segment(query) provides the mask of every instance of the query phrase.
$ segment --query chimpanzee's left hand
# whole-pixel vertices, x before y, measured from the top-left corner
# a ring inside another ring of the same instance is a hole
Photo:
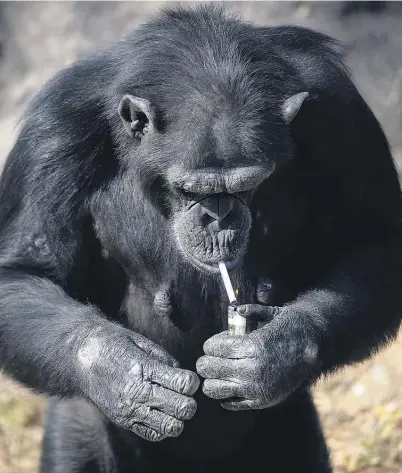
[[[231,336],[224,332],[217,334],[206,341],[204,345],[205,354],[197,362],[197,373],[204,378],[203,391],[209,397],[220,400],[223,407],[230,410],[264,409],[279,403],[301,386],[314,379],[319,373],[318,345],[314,329],[309,325],[307,317],[293,311],[291,307],[270,307],[253,304],[238,307],[240,314],[247,317],[253,317],[272,321],[245,336]]]

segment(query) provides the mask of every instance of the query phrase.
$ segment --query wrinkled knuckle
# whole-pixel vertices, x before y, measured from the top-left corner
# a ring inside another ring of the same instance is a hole
[[[124,419],[124,420],[120,425],[122,426],[126,429],[131,429],[135,423],[135,417],[128,417],[127,415]]]
[[[123,387],[120,398],[121,398],[121,403],[123,404],[127,404],[127,398],[131,398],[135,392],[139,389],[139,385],[138,381],[129,378],[128,380],[127,378],[123,380]]]
[[[126,415],[117,415],[112,418],[113,423],[125,429],[129,429],[135,424],[135,420],[131,417]]]
[[[156,396],[156,388],[155,384],[150,383],[147,387],[145,384],[144,389],[144,397],[146,402],[148,402],[155,398]]]
[[[147,419],[148,415],[147,409],[142,406],[134,408],[129,416],[125,416],[128,418],[129,417],[130,418],[130,422],[134,425],[136,423],[142,423]]]
[[[160,363],[151,358],[147,358],[143,363],[143,379],[146,380],[152,379],[154,375],[160,373],[160,370],[158,370],[158,367],[160,367]]]
[[[145,377],[144,368],[142,361],[137,359],[130,359],[129,362],[129,368],[127,372],[127,377],[129,377],[129,379],[133,379],[138,382],[140,382],[144,381]]]
[[[125,385],[122,395],[122,402],[127,406],[133,407],[136,403],[142,403],[146,402],[150,398],[152,390],[152,385],[135,380],[128,380]]]

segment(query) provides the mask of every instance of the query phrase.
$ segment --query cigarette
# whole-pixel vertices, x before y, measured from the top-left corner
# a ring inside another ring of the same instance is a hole
[[[229,300],[230,304],[236,302],[236,297],[229,275],[226,266],[224,262],[219,262],[218,264],[221,274],[226,291],[228,295]]]

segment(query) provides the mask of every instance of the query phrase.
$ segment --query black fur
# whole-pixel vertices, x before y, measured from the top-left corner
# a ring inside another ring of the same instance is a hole
[[[110,49],[80,61],[56,75],[35,98],[26,115],[17,141],[9,156],[0,182],[0,362],[5,371],[37,391],[56,396],[49,411],[42,466],[42,473],[165,471],[258,471],[263,468],[276,473],[329,473],[327,451],[307,386],[321,375],[370,356],[398,332],[402,304],[401,237],[401,192],[389,147],[382,129],[349,78],[338,43],[321,34],[293,26],[258,28],[244,23],[210,6],[192,10],[170,9]],[[271,305],[289,307],[305,331],[297,331],[290,323],[278,324],[282,343],[271,346],[278,371],[294,362],[286,347],[302,343],[297,334],[317,341],[316,371],[281,404],[265,410],[230,412],[198,391],[195,395],[199,410],[179,437],[151,444],[112,423],[80,397],[106,406],[116,375],[111,364],[100,385],[91,385],[91,375],[81,373],[76,354],[91,334],[101,332],[105,342],[102,353],[106,362],[116,343],[123,357],[133,341],[126,327],[164,347],[186,369],[194,371],[206,339],[226,328],[227,299],[219,277],[200,273],[183,258],[177,248],[170,223],[174,209],[165,173],[176,162],[191,169],[245,161],[252,164],[274,159],[278,169],[258,188],[250,204],[253,224],[244,265],[232,273],[242,302],[256,302],[261,281],[270,280],[270,294],[263,300]],[[118,112],[119,102],[124,93],[143,97],[155,106],[156,137],[138,146],[122,127]],[[282,123],[280,106],[289,95],[305,91],[310,95],[289,128]],[[155,295],[166,288],[173,310],[157,311],[153,303]],[[210,130],[218,115],[221,128]],[[230,112],[223,120],[221,113],[226,107]]]

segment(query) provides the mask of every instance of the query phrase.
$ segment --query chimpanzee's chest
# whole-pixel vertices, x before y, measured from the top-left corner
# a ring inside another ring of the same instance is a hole
[[[220,275],[210,276],[186,269],[183,274],[178,273],[175,278],[160,282],[153,280],[144,281],[144,273],[140,279],[134,275],[130,278],[125,296],[120,310],[125,316],[127,325],[134,331],[143,335],[162,346],[178,359],[181,365],[190,369],[194,369],[196,360],[202,355],[204,342],[213,335],[227,329],[227,321],[229,300]],[[275,280],[268,275],[263,275],[254,273],[245,265],[230,273],[231,280],[237,293],[239,303],[258,303],[268,305],[276,305],[282,303],[281,296],[281,290],[277,289]]]
[[[103,248],[103,257],[114,259],[121,267],[126,277],[125,289],[119,307],[125,323],[133,330],[163,346],[184,365],[192,368],[202,351],[202,345],[211,336],[227,328],[227,315],[228,299],[220,275],[203,273],[189,262],[179,250],[170,222],[159,218],[157,226],[155,212],[149,205],[129,199],[124,207],[119,207],[107,192],[93,206],[96,234]],[[269,305],[280,305],[295,297],[307,280],[306,273],[312,268],[303,267],[302,261],[305,254],[305,235],[307,207],[304,199],[292,193],[288,185],[273,184],[256,195],[251,209],[253,222],[245,255],[242,264],[229,273],[234,287],[238,291],[240,303],[259,303]],[[102,277],[113,281],[113,275],[105,271]]]

